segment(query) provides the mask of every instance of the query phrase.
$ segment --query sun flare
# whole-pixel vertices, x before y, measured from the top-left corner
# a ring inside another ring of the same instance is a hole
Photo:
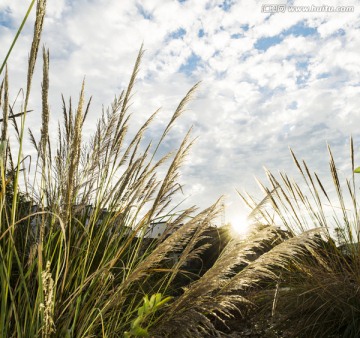
[[[233,231],[236,235],[244,236],[244,237],[248,234],[250,229],[250,225],[248,221],[247,216],[245,215],[238,214],[231,218],[230,224]]]

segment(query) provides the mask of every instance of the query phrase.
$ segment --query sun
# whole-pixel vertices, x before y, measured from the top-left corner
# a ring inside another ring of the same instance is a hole
[[[239,235],[242,237],[246,237],[248,234],[250,230],[250,225],[248,221],[247,216],[243,214],[237,214],[233,216],[232,216],[230,220],[231,227],[234,233],[234,235]]]

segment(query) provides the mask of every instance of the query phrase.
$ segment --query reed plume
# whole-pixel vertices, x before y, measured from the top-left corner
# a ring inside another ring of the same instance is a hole
[[[43,29],[43,25],[46,9],[46,0],[37,0],[36,11],[36,17],[34,25],[34,30],[31,48],[28,63],[27,82],[25,100],[25,112],[28,104],[31,88],[32,79],[36,62],[39,47],[41,38],[41,34]]]
[[[48,101],[49,83],[49,51],[43,47],[43,71],[42,94],[42,122],[41,133],[40,148],[42,163],[42,167],[45,168],[46,164],[46,159],[47,143],[49,136],[49,116],[50,114]]]

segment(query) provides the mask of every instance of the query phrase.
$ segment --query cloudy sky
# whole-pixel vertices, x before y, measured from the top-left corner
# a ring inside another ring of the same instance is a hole
[[[357,154],[360,149],[360,98],[360,5],[358,1],[326,1],[325,6],[353,6],[353,12],[306,11],[313,2],[295,1],[187,0],[123,0],[50,0],[48,6],[42,42],[50,49],[51,110],[54,127],[61,116],[61,94],[77,98],[82,79],[86,75],[86,94],[94,96],[87,127],[89,131],[100,114],[102,105],[106,105],[126,86],[138,51],[143,42],[146,49],[138,79],[132,109],[136,117],[134,123],[139,123],[161,106],[161,113],[149,135],[155,138],[187,91],[198,81],[202,81],[196,96],[185,115],[179,120],[166,145],[169,149],[176,148],[187,129],[193,125],[193,134],[198,139],[182,171],[183,193],[188,203],[204,207],[212,203],[221,195],[226,195],[226,220],[239,224],[248,211],[234,190],[248,191],[262,199],[253,176],[265,179],[263,166],[275,171],[286,171],[290,176],[296,172],[289,153],[289,146],[315,170],[324,176],[327,170],[328,160],[326,143],[331,145],[343,177],[349,177],[349,136],[353,135]],[[27,0],[1,0],[0,5],[0,58],[1,62],[26,11]],[[18,89],[24,86],[25,71],[32,31],[33,16],[26,25],[9,61],[12,95],[13,99]],[[40,121],[39,98],[34,94],[31,104],[34,111],[28,121],[30,126],[36,127]],[[274,10],[266,6],[274,3],[288,5]],[[36,86],[40,87],[40,67],[38,67]]]

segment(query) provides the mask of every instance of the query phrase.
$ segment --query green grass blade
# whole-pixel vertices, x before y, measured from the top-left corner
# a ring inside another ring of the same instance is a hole
[[[22,30],[27,20],[30,13],[35,2],[35,0],[32,0],[25,15],[23,20],[19,28],[18,29],[13,41],[9,49],[1,66],[0,71],[0,76],[2,72],[13,49]]]

